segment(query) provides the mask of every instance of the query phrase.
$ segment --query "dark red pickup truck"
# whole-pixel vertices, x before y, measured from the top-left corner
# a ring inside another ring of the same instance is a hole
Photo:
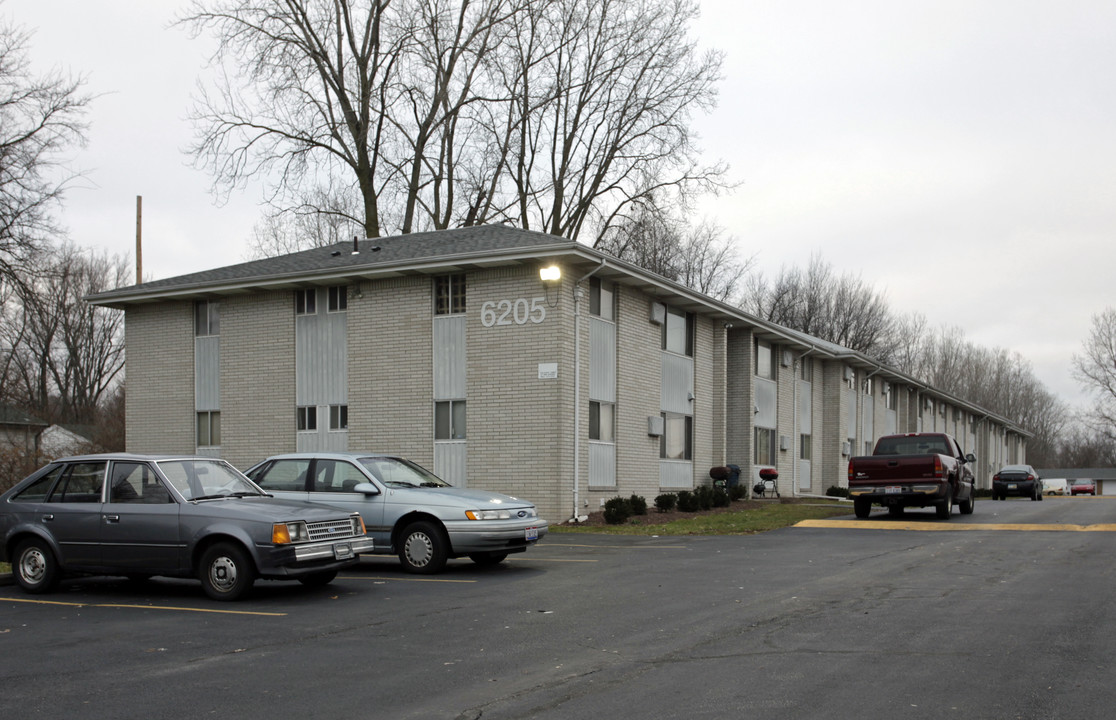
[[[971,514],[974,508],[975,488],[971,467],[977,459],[971,454],[964,454],[954,437],[941,433],[912,433],[884,436],[878,440],[872,455],[851,458],[848,467],[849,491],[857,518],[868,518],[873,502],[885,506],[893,516],[901,515],[906,507],[935,507],[939,518],[949,519],[954,504],[958,505],[962,514]]]

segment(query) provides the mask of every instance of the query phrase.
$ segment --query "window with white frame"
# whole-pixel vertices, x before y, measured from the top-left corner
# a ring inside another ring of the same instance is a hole
[[[327,311],[333,313],[347,311],[347,304],[348,290],[347,286],[332,286],[328,288],[328,300]]]
[[[300,406],[296,408],[296,429],[301,432],[317,431],[317,410],[316,406]]]
[[[442,401],[435,402],[435,440],[466,440],[466,401],[462,400]]]
[[[334,431],[347,430],[348,426],[348,406],[343,405],[331,405],[329,409],[330,411],[330,430]]]
[[[604,442],[615,442],[615,404],[606,402],[591,401],[589,409],[589,439]]]
[[[435,315],[460,314],[466,312],[466,280],[463,274],[438,276],[434,280],[434,293]]]
[[[295,290],[295,315],[311,315],[316,314],[316,289],[311,288],[307,289]]]
[[[615,297],[613,284],[592,276],[590,280],[590,314],[606,320],[615,320]]]
[[[873,377],[866,377],[863,383],[863,391],[865,395],[872,396],[874,390]]]
[[[804,381],[809,382],[813,382],[814,369],[814,365],[812,360],[808,358],[803,358],[799,360],[799,378]]]
[[[754,432],[754,461],[756,465],[773,466],[776,462],[776,432],[774,428],[755,427]]]
[[[195,302],[195,333],[196,337],[216,336],[220,334],[220,301],[204,300]]]
[[[799,458],[802,460],[808,461],[812,460],[812,435],[808,434],[800,434],[799,447]]]
[[[196,413],[197,419],[196,443],[198,447],[215,447],[221,445],[221,436],[220,411],[202,411]]]
[[[754,370],[757,377],[768,379],[775,379],[774,357],[774,351],[771,344],[760,340],[756,340],[755,345],[755,366]]]
[[[660,439],[660,459],[681,460],[691,460],[693,448],[693,416],[663,412],[662,416],[664,420],[664,432]]]
[[[692,313],[687,313],[679,309],[667,306],[666,311],[666,316],[662,332],[662,349],[681,355],[693,356],[694,317]]]

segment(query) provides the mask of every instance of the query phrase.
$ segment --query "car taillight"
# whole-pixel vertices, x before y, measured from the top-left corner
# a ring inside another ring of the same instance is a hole
[[[935,456],[935,477],[940,478],[944,477],[944,467],[940,456]]]
[[[997,481],[997,483],[1001,479],[998,473],[993,476],[993,481]]]

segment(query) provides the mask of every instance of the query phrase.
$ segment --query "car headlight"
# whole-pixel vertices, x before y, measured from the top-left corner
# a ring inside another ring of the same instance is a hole
[[[511,511],[504,509],[498,510],[474,510],[466,511],[466,517],[471,520],[503,520],[512,519]]]
[[[352,528],[353,535],[362,536],[366,534],[366,527],[363,521],[362,516],[358,514],[354,514],[351,518]]]
[[[285,544],[301,542],[310,540],[308,530],[304,522],[300,521],[286,523],[277,523],[273,525],[272,543],[277,544]]]

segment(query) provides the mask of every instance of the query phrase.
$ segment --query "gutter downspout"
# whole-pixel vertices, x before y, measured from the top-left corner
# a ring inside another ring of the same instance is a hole
[[[602,258],[599,265],[576,281],[573,288],[574,300],[575,343],[574,350],[574,380],[575,390],[574,413],[574,464],[572,497],[573,507],[570,522],[580,522],[579,512],[580,508],[579,490],[580,486],[580,412],[581,408],[580,389],[580,301],[582,293],[581,283],[604,268],[607,262],[607,258]]]

